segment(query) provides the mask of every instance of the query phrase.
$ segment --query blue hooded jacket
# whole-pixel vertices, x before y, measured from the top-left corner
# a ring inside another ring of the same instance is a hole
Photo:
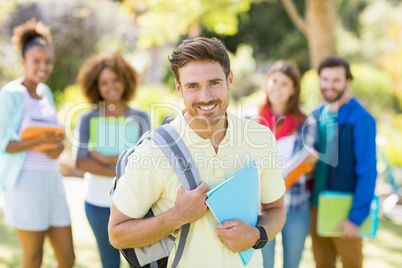
[[[340,107],[336,121],[338,125],[336,136],[337,136],[337,146],[331,150],[333,154],[338,156],[334,166],[320,161],[320,164],[327,165],[328,174],[324,190],[346,192],[354,194],[353,205],[349,213],[348,219],[355,224],[360,226],[369,214],[370,206],[374,196],[374,192],[377,175],[376,162],[376,145],[375,141],[376,133],[376,125],[375,120],[356,98],[351,98],[349,102]],[[322,107],[313,112],[313,116],[318,119],[324,107]],[[318,140],[327,138],[319,135]],[[313,195],[318,193],[313,189]]]

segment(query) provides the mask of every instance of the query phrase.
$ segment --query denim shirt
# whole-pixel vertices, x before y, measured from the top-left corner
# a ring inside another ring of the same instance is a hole
[[[311,117],[306,118],[303,124],[299,125],[296,131],[296,139],[294,144],[292,156],[293,156],[303,148],[305,148],[308,150],[314,150],[314,145],[317,139],[317,129],[316,122],[315,118]],[[310,193],[305,180],[297,180],[290,189],[287,190],[286,195],[289,201],[286,206],[286,212],[294,212],[298,211],[302,204],[309,200]],[[309,178],[308,174],[305,175]]]
[[[7,189],[11,188],[15,186],[23,164],[25,159],[26,154],[25,151],[14,153],[7,153],[6,148],[10,141],[21,141],[19,134],[22,117],[24,98],[24,91],[27,90],[21,83],[23,78],[12,81],[5,85],[0,91],[0,169],[0,193]],[[46,94],[46,95],[54,107],[53,97],[49,88],[45,84],[39,83],[37,89],[38,94]]]

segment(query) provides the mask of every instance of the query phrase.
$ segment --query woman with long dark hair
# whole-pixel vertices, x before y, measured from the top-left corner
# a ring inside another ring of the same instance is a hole
[[[263,94],[264,98],[259,108],[259,122],[269,127],[274,134],[277,140],[278,154],[285,164],[305,146],[312,148],[314,140],[315,132],[311,127],[305,127],[303,123],[307,120],[302,113],[299,106],[300,92],[300,74],[298,69],[291,63],[284,61],[278,61],[272,66],[267,75],[263,87]],[[294,184],[286,191],[285,198],[285,203],[287,211],[287,217],[286,222],[282,230],[283,256],[283,267],[288,268],[298,267],[304,247],[305,239],[309,232],[310,226],[309,199],[310,195],[306,183],[306,175],[302,174]],[[274,261],[275,239],[271,241],[262,249],[264,261],[264,267],[273,267]],[[314,156],[309,156],[311,163],[315,163]]]

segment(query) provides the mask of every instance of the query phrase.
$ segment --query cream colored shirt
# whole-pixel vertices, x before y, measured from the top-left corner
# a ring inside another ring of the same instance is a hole
[[[210,139],[202,139],[188,124],[182,115],[177,116],[171,123],[181,136],[189,150],[196,164],[201,180],[207,184],[212,189],[242,168],[254,157],[259,172],[261,189],[261,203],[270,203],[279,199],[285,193],[285,187],[282,175],[274,136],[268,128],[253,121],[242,119],[228,112],[228,127],[224,138],[220,144],[216,154]],[[177,192],[181,185],[180,179],[160,148],[153,141],[147,140],[130,156],[126,169],[125,175],[120,179],[113,197],[113,202],[120,211],[131,218],[142,218],[152,206],[153,212],[157,215],[174,207]],[[229,250],[219,239],[216,233],[218,222],[209,210],[206,215],[193,224],[191,226],[182,257],[177,267],[198,267],[203,268],[244,267],[239,255]],[[247,267],[263,267],[262,254],[257,249]],[[177,238],[170,256],[168,267],[170,267],[174,258],[178,244]],[[172,233],[176,238],[180,237],[180,232]]]

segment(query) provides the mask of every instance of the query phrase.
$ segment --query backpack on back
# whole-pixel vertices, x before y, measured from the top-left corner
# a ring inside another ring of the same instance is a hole
[[[153,130],[148,131],[141,137],[136,146],[130,148],[121,153],[116,164],[116,175],[111,192],[112,196],[117,186],[118,181],[125,171],[129,156],[134,152],[137,146],[141,144],[144,140],[151,139],[160,146],[174,168],[180,179],[185,190],[187,191],[195,189],[201,182],[195,163],[188,149],[178,134],[170,124],[165,124],[173,119],[170,117],[165,119],[161,126]],[[155,268],[166,267],[168,258],[175,241],[174,237],[170,235],[147,247],[123,249],[119,250],[133,268]],[[188,233],[191,225],[187,224],[182,227],[178,248],[172,266],[174,268],[176,267],[181,258]],[[144,218],[155,216],[150,208]]]

